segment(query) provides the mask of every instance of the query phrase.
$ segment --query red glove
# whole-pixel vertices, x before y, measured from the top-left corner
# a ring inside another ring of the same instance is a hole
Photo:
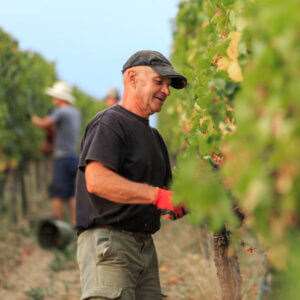
[[[154,202],[154,204],[160,211],[162,215],[167,215],[167,219],[175,220],[176,219],[183,217],[187,212],[186,208],[182,205],[174,205],[172,202],[172,195],[173,193],[171,191],[159,188],[158,189],[158,190],[156,198]]]

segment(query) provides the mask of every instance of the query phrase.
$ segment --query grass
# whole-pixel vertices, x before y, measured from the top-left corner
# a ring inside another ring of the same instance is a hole
[[[58,272],[63,270],[75,268],[75,257],[76,245],[75,243],[71,243],[68,247],[62,250],[55,250],[54,253],[54,257],[49,266],[50,269],[55,272]]]

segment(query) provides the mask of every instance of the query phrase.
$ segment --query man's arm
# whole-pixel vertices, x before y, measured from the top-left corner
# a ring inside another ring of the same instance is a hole
[[[92,161],[85,167],[85,173],[86,185],[88,192],[107,199],[114,202],[126,204],[154,204],[158,193],[158,188],[151,186],[147,184],[139,183],[128,180],[107,168],[100,163],[101,162]]]
[[[35,115],[33,116],[32,116],[31,120],[34,125],[40,128],[46,129],[52,127],[55,123],[54,119],[52,117],[48,116],[41,118]]]
[[[183,217],[187,212],[184,206],[180,205],[174,205],[172,199],[172,192],[167,190],[151,186],[147,184],[139,183],[128,180],[107,168],[100,163],[92,160],[86,167],[85,172],[86,185],[88,192],[117,203],[130,204],[153,204],[160,210],[162,214],[166,215],[168,219],[177,219]]]

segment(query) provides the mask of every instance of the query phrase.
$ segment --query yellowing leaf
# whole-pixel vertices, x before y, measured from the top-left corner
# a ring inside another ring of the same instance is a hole
[[[201,107],[196,103],[194,105],[194,109],[195,111],[200,112],[201,111]]]
[[[192,122],[191,124],[190,120],[184,120],[183,122],[182,120],[181,128],[183,132],[187,134],[188,133],[191,131],[192,127]]]
[[[201,25],[202,28],[206,28],[209,24],[209,20],[205,20]]]
[[[221,122],[219,124],[219,128],[224,136],[229,134],[233,134],[231,133],[235,132],[236,128],[235,124],[229,121],[225,122],[227,123]]]
[[[241,34],[240,32],[231,32],[230,35],[231,39],[227,52],[228,57],[222,56],[215,56],[213,60],[213,64],[216,65],[218,70],[227,71],[229,78],[236,82],[240,82],[243,81],[243,78],[241,69],[238,60],[239,52],[238,47]]]
[[[216,61],[217,69],[220,70],[226,71],[228,69],[230,62],[228,58],[226,57],[222,57],[220,58]]]
[[[243,77],[241,69],[239,64],[237,60],[230,62],[229,66],[227,71],[230,78],[231,79],[234,81],[239,82],[243,81]]]
[[[287,246],[280,244],[282,245],[276,245],[276,247],[274,246],[268,251],[267,256],[272,266],[273,266],[277,269],[282,270],[286,268],[286,259],[288,256],[288,251]]]
[[[261,180],[257,179],[258,180],[254,180],[250,185],[242,203],[243,208],[246,212],[250,212],[254,210],[254,209],[258,204],[261,198],[260,195],[264,193],[265,187],[262,183]]]
[[[238,49],[238,45],[241,37],[241,33],[239,32],[231,32],[230,36],[231,38],[231,40],[228,49],[227,48],[227,53],[228,57],[232,60],[237,60],[239,54]]]

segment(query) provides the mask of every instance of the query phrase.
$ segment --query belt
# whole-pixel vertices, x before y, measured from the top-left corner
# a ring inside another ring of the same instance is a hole
[[[113,230],[125,233],[131,235],[136,238],[136,239],[141,240],[147,239],[151,237],[151,235],[150,233],[140,232],[135,232],[129,231],[114,227],[115,226],[109,225],[96,225],[91,227],[90,227],[86,229],[80,228],[81,229],[77,229],[77,237],[83,232],[90,229],[100,228],[104,228]]]

